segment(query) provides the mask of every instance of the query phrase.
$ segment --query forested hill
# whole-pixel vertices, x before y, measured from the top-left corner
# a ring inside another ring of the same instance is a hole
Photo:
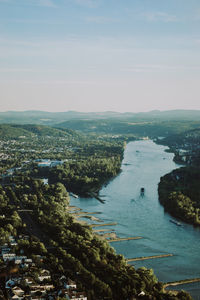
[[[178,145],[182,146],[182,145],[187,143],[188,144],[200,143],[200,126],[199,128],[191,129],[193,130],[188,130],[178,134],[171,135],[162,140],[162,144],[165,144],[169,146],[169,147]]]
[[[186,222],[196,225],[200,226],[200,184],[199,186],[200,178],[200,172],[199,168],[193,167],[185,167],[173,171],[170,173],[162,177],[158,189],[160,202],[164,205],[165,209],[174,216]]]
[[[14,125],[8,124],[1,124],[0,127],[0,138],[7,139],[14,138],[14,139],[18,138],[27,137],[38,136],[43,137],[41,136],[61,137],[77,137],[81,134],[79,134],[69,129],[65,129],[53,128],[48,126],[40,125],[26,124],[28,125],[20,125],[12,124]]]
[[[154,120],[150,121],[131,121],[115,119],[106,119],[102,120],[72,120],[66,121],[54,126],[58,126],[61,128],[69,128],[73,130],[77,130],[85,133],[89,133],[93,132],[103,134],[101,133],[108,134],[133,134],[137,136],[148,136],[151,138],[160,137],[158,136],[166,137],[177,134],[200,127],[200,121],[186,121],[182,120],[162,121]]]
[[[161,143],[166,145],[170,147],[171,151],[175,153],[174,160],[175,162],[180,163],[187,166],[179,169],[175,170],[168,174],[162,177],[160,181],[158,190],[159,194],[159,199],[161,203],[165,208],[169,212],[174,216],[186,222],[196,225],[200,226],[200,187],[199,183],[200,179],[200,127],[192,130],[186,131],[179,134],[172,135],[165,138],[160,141]]]
[[[109,111],[105,112],[92,112],[86,113],[73,111],[59,112],[32,111],[14,111],[0,112],[0,124],[6,123],[15,124],[29,124],[30,122],[34,124],[53,125],[67,121],[72,120],[100,120],[104,119],[113,120],[121,120],[129,122],[162,121],[178,121],[182,120],[189,121],[200,121],[200,110],[177,110],[165,111],[153,110],[155,111],[135,113],[131,112],[122,113]]]
[[[104,112],[84,113],[71,111],[54,113],[37,111],[13,112],[15,111],[0,113],[0,124],[7,127],[0,127],[0,135],[1,136],[5,135],[9,137],[30,136],[33,134],[40,136],[48,135],[53,136],[66,136],[66,134],[75,135],[69,129],[78,131],[86,134],[90,133],[116,135],[133,135],[137,137],[147,136],[153,139],[157,137],[166,137],[182,133],[189,130],[193,130],[200,127],[200,111],[172,110],[174,111],[155,111],[139,113],[130,113]],[[54,129],[50,129],[51,125]],[[5,134],[1,134],[2,130]],[[29,124],[38,124],[36,125],[31,125]],[[11,127],[7,126],[10,124]]]

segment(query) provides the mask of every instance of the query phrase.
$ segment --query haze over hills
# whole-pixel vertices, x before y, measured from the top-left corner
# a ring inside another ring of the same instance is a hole
[[[73,136],[78,137],[78,133],[73,131],[69,129],[58,129],[43,125],[32,125],[26,124],[22,125],[10,124],[0,124],[0,138],[12,138],[16,139],[17,138],[29,137],[29,138],[37,136],[40,137],[44,137],[48,136],[55,137],[69,137]]]
[[[125,113],[113,112],[112,111],[87,113],[73,111],[61,112],[29,111],[10,111],[0,113],[0,136],[6,136],[13,137],[37,135],[64,136],[67,134],[71,134],[70,130],[73,130],[73,134],[77,134],[77,132],[88,134],[92,133],[93,134],[125,135],[143,136],[143,137],[147,136],[153,139],[160,136],[165,137],[183,132],[200,128],[200,111],[190,110],[183,110],[161,111],[156,110],[148,112],[135,113],[129,112]]]
[[[163,111],[155,110],[148,112],[139,112],[141,113],[128,112],[122,113],[110,111],[102,112],[87,112],[89,113],[73,111],[59,112],[51,112],[43,111],[31,110],[29,111],[12,111],[0,112],[0,123],[25,124],[34,124],[53,125],[61,123],[66,121],[79,119],[80,120],[113,119],[124,120],[128,121],[128,120],[137,122],[140,121],[154,121],[176,120],[199,121],[200,119],[200,110],[173,110]]]

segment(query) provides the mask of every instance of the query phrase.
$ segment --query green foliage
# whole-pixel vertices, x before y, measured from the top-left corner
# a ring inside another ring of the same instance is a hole
[[[192,167],[186,167],[175,170],[161,178],[158,189],[159,193],[159,198],[160,202],[164,205],[165,209],[175,216],[185,221],[200,226],[200,184],[199,186],[200,178],[200,169]]]
[[[23,138],[30,138],[35,136],[39,136],[39,137],[43,136],[58,137],[63,137],[74,136],[78,137],[79,135],[71,130],[65,129],[53,128],[48,126],[40,125],[29,124],[25,125],[20,125],[12,124],[14,125],[8,124],[1,124],[0,127],[0,138],[3,139],[8,139],[13,138],[11,139],[21,138],[23,141]]]

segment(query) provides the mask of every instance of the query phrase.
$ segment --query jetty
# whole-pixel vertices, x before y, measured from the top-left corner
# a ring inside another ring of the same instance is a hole
[[[109,226],[113,226],[118,224],[115,222],[113,223],[99,224],[91,224],[92,227],[96,227]]]
[[[125,238],[119,238],[111,239],[107,239],[108,242],[115,242],[124,241],[133,240],[142,239],[142,237],[129,237]]]
[[[95,229],[92,231],[96,232],[100,232],[111,231],[111,229],[105,228],[103,229]],[[112,231],[114,231],[113,229]]]
[[[174,255],[172,254],[164,254],[162,255],[157,255],[144,257],[130,258],[125,260],[128,262],[139,261],[152,259],[163,258],[167,257],[171,257]]]
[[[33,210],[27,209],[20,209],[16,211],[20,212],[33,212]]]
[[[82,216],[83,215],[90,215],[97,214],[101,214],[101,212],[88,212],[80,211],[75,214]]]
[[[171,282],[166,283],[164,284],[164,288],[168,287],[169,286],[175,286],[180,285],[193,283],[198,282],[200,282],[200,278],[194,278],[192,279],[188,279],[182,280]]]
[[[97,193],[93,192],[89,192],[88,194],[90,197],[94,197],[95,198],[100,202],[104,204],[105,202],[105,200],[101,199]]]

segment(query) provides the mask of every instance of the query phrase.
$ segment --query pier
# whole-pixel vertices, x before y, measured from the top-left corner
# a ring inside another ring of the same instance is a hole
[[[104,204],[105,202],[105,200],[100,198],[97,193],[93,192],[91,192],[87,194],[91,197],[92,197],[96,198],[98,201]]]
[[[115,222],[113,223],[99,224],[91,224],[92,227],[96,227],[109,226],[113,226],[118,224]]]
[[[107,239],[108,242],[117,242],[124,241],[133,240],[142,239],[142,237],[129,237],[125,238],[121,238],[111,239]]]
[[[96,229],[92,230],[95,232],[99,232],[112,231],[110,229],[106,228],[102,229]]]
[[[169,283],[164,284],[164,288],[168,287],[169,286],[175,286],[184,284],[188,284],[198,282],[200,282],[200,278],[195,278],[191,279],[188,279],[171,282],[167,282]]]
[[[126,259],[127,262],[139,261],[151,259],[163,258],[167,257],[171,257],[174,255],[172,254],[165,254],[161,255],[157,255],[153,256],[142,257],[134,258]]]
[[[76,215],[81,215],[79,216],[86,215],[90,215],[97,214],[101,214],[101,212],[89,212],[79,211],[81,212],[77,212]]]

